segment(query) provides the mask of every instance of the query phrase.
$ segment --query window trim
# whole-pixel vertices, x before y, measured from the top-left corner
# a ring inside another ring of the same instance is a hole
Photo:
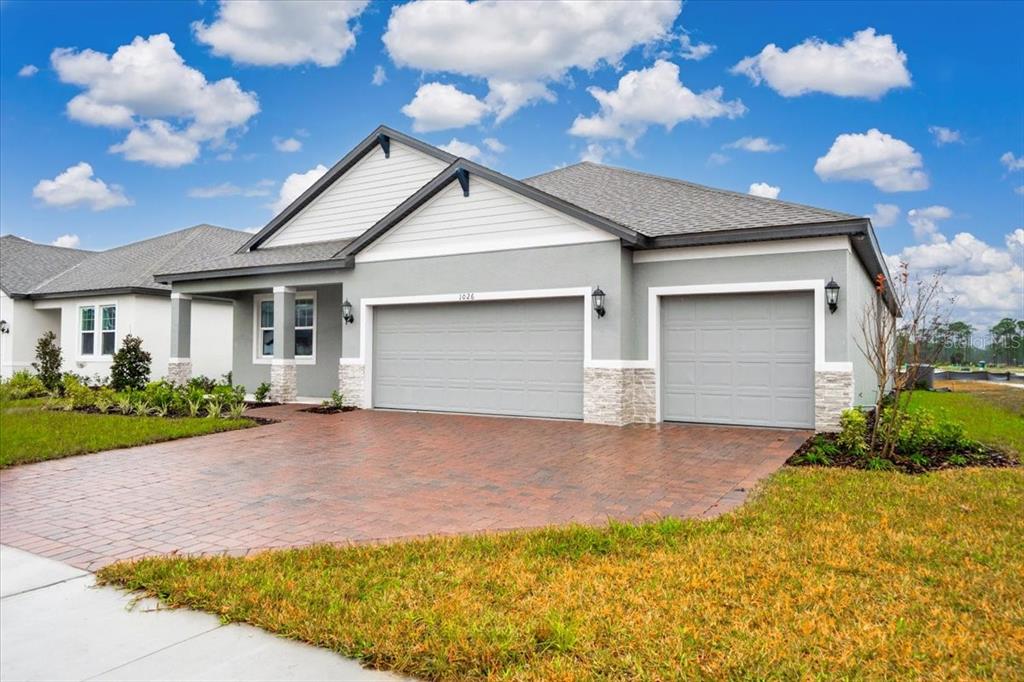
[[[76,334],[75,359],[81,361],[112,361],[117,349],[117,344],[119,337],[119,307],[117,301],[108,301],[76,305]],[[102,329],[102,312],[103,308],[114,308],[114,329],[105,331],[107,333],[114,332],[114,352],[110,354],[102,354],[102,340],[104,331]],[[88,309],[93,310],[93,331],[86,331],[82,329],[82,311]],[[86,333],[91,333],[93,337],[93,353],[89,354],[82,353],[82,336]]]
[[[252,361],[254,365],[268,365],[273,363],[273,356],[265,356],[261,354],[262,347],[261,340],[261,320],[260,311],[261,303],[268,300],[272,301],[274,297],[272,293],[265,293],[253,295],[252,318]],[[312,299],[313,305],[313,333],[312,356],[294,356],[295,364],[306,365],[315,365],[317,360],[318,312],[317,294],[316,290],[295,292],[295,301],[303,299]],[[309,327],[300,327],[304,329]]]

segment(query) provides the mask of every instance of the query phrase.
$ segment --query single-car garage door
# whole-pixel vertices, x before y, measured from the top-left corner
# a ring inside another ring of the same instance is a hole
[[[662,299],[662,365],[662,419],[672,421],[812,428],[814,423],[813,295],[809,291],[755,294],[683,296]]]
[[[374,407],[582,419],[583,331],[583,307],[578,298],[508,301],[382,306],[374,310],[373,375],[373,401]]]

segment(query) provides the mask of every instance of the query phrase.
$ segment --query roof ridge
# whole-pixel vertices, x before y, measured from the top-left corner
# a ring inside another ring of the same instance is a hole
[[[97,252],[87,249],[65,247],[41,243],[13,234],[0,234],[0,239],[13,239],[26,244],[36,247],[57,250],[64,252],[70,252],[91,254]]]
[[[756,201],[767,202],[839,215],[846,216],[850,218],[860,218],[864,217],[810,205],[765,197],[761,197],[741,192],[714,187],[677,178],[659,175],[618,166],[588,161],[582,161],[558,170],[562,170],[576,166],[586,166],[598,168],[604,168],[671,183],[682,185],[700,190],[742,198]]]

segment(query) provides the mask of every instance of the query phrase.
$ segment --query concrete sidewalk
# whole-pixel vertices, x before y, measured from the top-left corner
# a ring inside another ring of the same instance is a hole
[[[361,668],[358,663],[326,650],[287,640],[246,625],[222,625],[214,615],[162,608],[151,598],[132,604],[133,596],[114,588],[95,586],[93,574],[0,544],[0,679],[5,681],[44,680],[400,680],[397,676]]]

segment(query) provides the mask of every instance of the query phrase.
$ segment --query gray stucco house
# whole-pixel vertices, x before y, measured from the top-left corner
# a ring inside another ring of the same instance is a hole
[[[268,380],[277,400],[325,397],[338,388],[348,403],[366,407],[564,418],[614,425],[676,421],[834,429],[842,408],[875,402],[875,382],[854,341],[859,318],[884,262],[869,221],[863,217],[730,192],[618,168],[584,162],[519,181],[385,127],[378,128],[239,249],[156,277],[173,288],[170,376],[182,379],[190,374],[191,297],[212,296],[234,300],[232,368],[236,381],[251,387]],[[829,305],[827,283],[839,284],[836,304]]]

